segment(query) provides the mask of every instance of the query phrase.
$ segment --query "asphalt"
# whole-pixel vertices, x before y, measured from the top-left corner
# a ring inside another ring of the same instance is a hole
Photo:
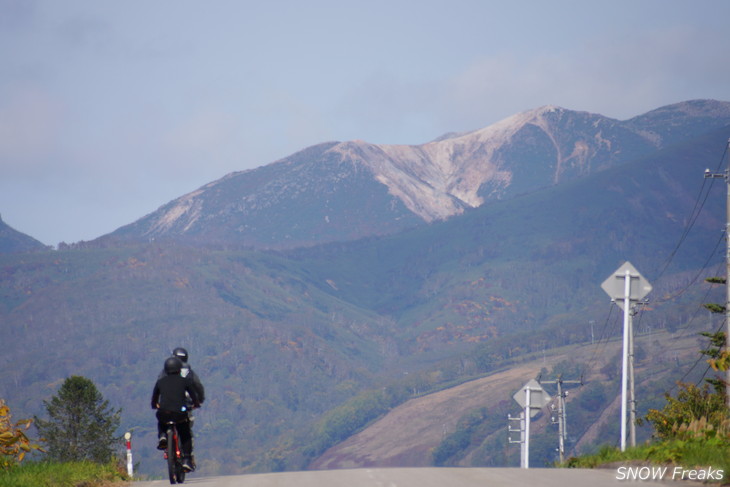
[[[662,472],[649,469],[628,471],[628,467],[608,469],[529,469],[507,468],[363,468],[359,469],[293,472],[214,477],[205,478],[193,472],[184,483],[198,487],[391,487],[517,487],[523,486],[556,487],[584,486],[589,487],[615,487],[640,485],[644,487],[661,486],[700,486],[701,482],[680,481],[682,473],[667,469],[661,480],[652,480],[652,476],[659,477]],[[134,482],[131,487],[159,487],[170,484],[168,480]],[[697,471],[693,474],[684,471],[685,479],[691,475],[705,477],[710,474],[717,477],[718,471],[709,472],[705,469],[704,473]],[[728,479],[723,471],[723,478]]]

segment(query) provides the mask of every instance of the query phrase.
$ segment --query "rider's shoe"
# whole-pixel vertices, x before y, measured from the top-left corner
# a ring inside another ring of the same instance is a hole
[[[191,460],[188,458],[184,458],[182,462],[182,467],[186,472],[190,472],[194,470]]]
[[[166,436],[160,436],[158,442],[157,450],[165,450],[167,447],[167,440]]]

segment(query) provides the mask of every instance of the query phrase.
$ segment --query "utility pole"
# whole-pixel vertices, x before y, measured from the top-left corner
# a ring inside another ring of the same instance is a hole
[[[705,169],[704,178],[724,178],[727,186],[726,207],[726,287],[725,320],[726,324],[725,341],[725,353],[730,355],[730,164],[723,174],[712,174],[709,169]],[[726,370],[725,379],[726,405],[730,408],[730,367]],[[730,140],[728,140],[728,148],[730,148]]]
[[[627,354],[628,358],[628,382],[629,436],[629,446],[636,447],[636,420],[637,404],[635,390],[635,384],[634,367],[635,363],[634,342],[633,317],[638,313],[637,308],[638,304],[646,304],[646,302],[637,302],[637,305],[632,305],[629,315],[627,324],[628,332],[628,350]]]
[[[574,381],[576,380],[564,381],[560,375],[557,380],[551,381],[544,381],[540,383],[557,384],[557,395],[558,405],[556,413],[557,413],[557,421],[559,433],[559,458],[561,465],[564,461],[565,449],[565,443],[567,439],[567,416],[565,403],[565,399],[568,395],[568,391],[563,391],[562,386],[564,384],[582,384],[582,381]],[[552,424],[555,424],[554,419]]]
[[[629,387],[629,400],[630,404],[629,413],[629,446],[634,447],[636,446],[636,403],[635,388],[634,367],[635,358],[634,349],[634,341],[633,318],[637,313],[635,306],[632,306],[629,315],[628,327],[629,331],[629,342],[628,363],[629,379],[628,377]]]
[[[629,362],[628,357],[633,354],[629,349],[631,342],[630,337],[632,336],[631,329],[630,299],[631,279],[630,270],[626,269],[624,279],[625,289],[624,308],[623,306],[624,315],[623,342],[622,369],[622,392],[621,415],[621,451],[625,451],[626,445],[626,424],[627,402],[627,389],[629,372],[628,367]]]

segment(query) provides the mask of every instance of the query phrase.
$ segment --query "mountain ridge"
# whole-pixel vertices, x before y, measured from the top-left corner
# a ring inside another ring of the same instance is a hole
[[[623,122],[587,112],[578,112],[549,105],[517,114],[484,128],[418,145],[378,145],[362,141],[328,142],[309,147],[290,156],[259,168],[229,174],[167,204],[156,211],[99,239],[101,243],[115,239],[140,241],[173,238],[203,243],[222,242],[258,248],[290,248],[392,233],[421,224],[451,218],[465,210],[585,176],[644,155],[683,138],[730,123],[730,103],[707,100],[695,100],[667,106]]]
[[[0,215],[0,253],[13,253],[33,251],[43,250],[46,249],[46,245],[28,235],[16,230],[4,222]]]

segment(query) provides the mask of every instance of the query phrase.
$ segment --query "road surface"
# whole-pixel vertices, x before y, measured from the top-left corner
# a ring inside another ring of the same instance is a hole
[[[214,477],[203,477],[192,473],[183,485],[198,487],[413,487],[570,487],[603,487],[640,486],[645,487],[702,485],[699,483],[672,481],[672,469],[667,470],[662,481],[642,480],[633,480],[619,479],[618,469],[533,469],[499,468],[363,468],[361,469],[294,472]],[[170,485],[168,480],[134,482],[131,487],[159,487]]]

